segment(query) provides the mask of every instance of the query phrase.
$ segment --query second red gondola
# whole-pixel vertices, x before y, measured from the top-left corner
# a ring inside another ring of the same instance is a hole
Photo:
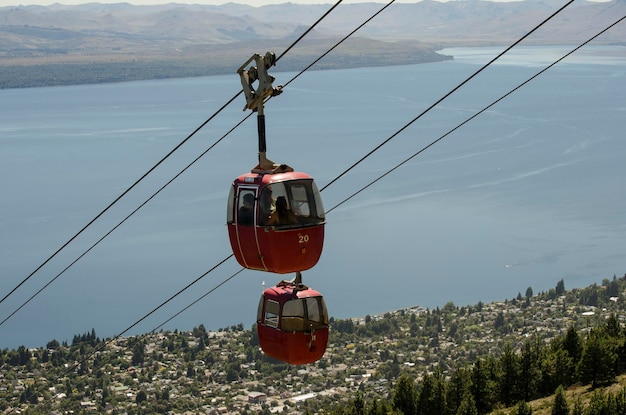
[[[329,333],[329,326],[328,315],[324,301],[320,293],[301,284],[283,281],[275,286],[264,291],[259,304],[257,318],[257,331],[261,347],[266,355],[291,364],[303,364],[312,363],[320,359],[324,354],[327,345]]]

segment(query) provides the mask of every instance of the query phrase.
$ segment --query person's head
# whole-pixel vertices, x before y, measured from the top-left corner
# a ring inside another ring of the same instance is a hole
[[[270,186],[266,186],[263,190],[261,194],[262,201],[263,200],[271,200],[272,192],[272,190]]]
[[[283,213],[287,211],[287,202],[284,196],[279,196],[276,200],[276,209],[279,213]]]
[[[254,203],[254,196],[252,193],[249,193],[245,194],[243,199],[244,203],[244,205],[247,205],[252,206]]]

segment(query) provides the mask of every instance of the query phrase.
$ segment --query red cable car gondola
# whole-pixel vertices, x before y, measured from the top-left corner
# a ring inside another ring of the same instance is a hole
[[[234,182],[229,194],[227,220],[230,243],[237,261],[245,268],[283,274],[311,269],[318,261],[321,255],[324,235],[324,212],[319,192],[312,178],[304,173],[290,171],[268,174],[253,171],[240,176]]]
[[[265,98],[280,94],[281,88],[272,88],[273,77],[267,75],[267,69],[275,63],[275,55],[269,52],[264,56],[254,55],[237,71],[240,75],[247,102],[245,109],[258,110],[259,164],[249,172],[235,179],[230,190],[227,207],[227,227],[233,253],[240,265],[246,268],[282,274],[296,272],[296,276],[293,282],[282,281],[275,286],[264,291],[260,301],[257,322],[257,330],[262,351],[269,356],[293,364],[303,364],[317,361],[323,356],[328,340],[328,314],[321,294],[302,284],[301,271],[310,269],[317,263],[321,255],[323,245],[325,216],[320,194],[313,178],[284,164],[275,164],[266,158],[265,125],[263,102]],[[246,71],[245,66],[254,59],[257,65]],[[260,83],[256,92],[251,84],[257,79]]]
[[[257,318],[257,331],[261,347],[266,355],[293,364],[305,364],[315,362],[323,356],[326,349],[329,334],[328,315],[322,295],[316,291],[296,282],[289,282],[283,281],[275,286],[264,291],[259,304]]]

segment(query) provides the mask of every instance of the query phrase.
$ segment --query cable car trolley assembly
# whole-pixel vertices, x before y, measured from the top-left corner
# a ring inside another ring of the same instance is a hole
[[[257,317],[257,330],[261,347],[268,356],[293,364],[303,364],[315,362],[324,355],[328,339],[328,314],[321,294],[302,283],[302,272],[315,266],[322,253],[324,235],[325,215],[320,193],[312,177],[305,173],[295,171],[290,165],[274,163],[266,157],[266,144],[264,102],[271,97],[279,95],[282,91],[282,86],[272,87],[275,78],[266,71],[276,63],[276,56],[270,51],[264,55],[255,54],[238,69],[246,100],[244,111],[249,109],[257,113],[258,145],[258,164],[248,173],[242,174],[233,181],[227,202],[227,223],[229,238],[235,258],[243,268],[280,274],[297,273],[292,281],[283,281],[263,292]],[[255,65],[245,68],[254,61]]]

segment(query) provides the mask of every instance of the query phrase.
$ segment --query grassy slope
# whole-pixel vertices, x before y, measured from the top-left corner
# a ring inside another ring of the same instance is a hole
[[[591,385],[574,385],[567,389],[566,394],[567,401],[571,411],[574,403],[580,395],[585,408],[587,406],[593,394],[597,391],[616,393],[626,387],[626,375],[621,375],[616,378],[616,382],[609,386],[602,388],[592,389]],[[529,402],[533,415],[551,415],[551,413],[555,398],[553,394],[552,396],[539,399]],[[492,412],[491,415],[514,414],[515,412],[515,406],[503,409],[499,409]]]

